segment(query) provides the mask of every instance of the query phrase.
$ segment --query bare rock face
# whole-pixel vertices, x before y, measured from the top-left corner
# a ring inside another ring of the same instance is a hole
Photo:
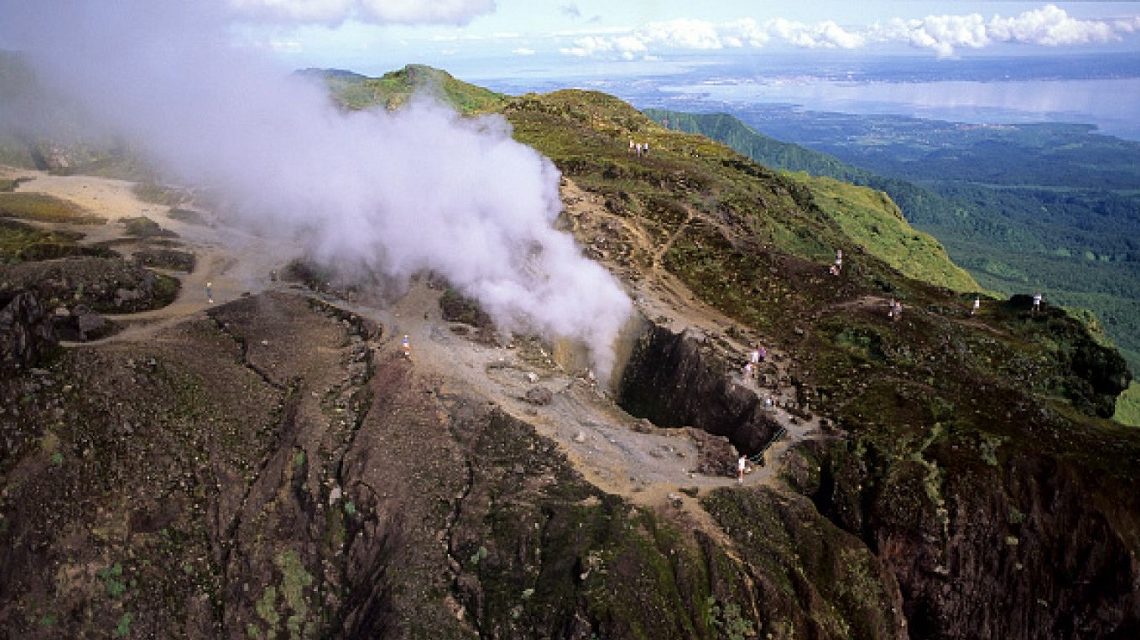
[[[675,334],[665,328],[654,325],[639,341],[624,372],[618,391],[618,403],[632,415],[647,418],[659,426],[668,427],[692,426],[726,438],[742,452],[751,453],[760,449],[779,430],[779,425],[770,418],[758,396],[752,391],[732,382],[726,374],[729,366],[723,359],[703,348],[700,339],[688,333]]]
[[[1131,482],[1111,471],[1090,473],[1064,459],[1023,449],[1014,459],[975,463],[968,467],[938,451],[927,462],[892,458],[888,452],[866,445],[851,449],[844,443],[816,443],[804,449],[787,473],[793,485],[812,499],[819,511],[840,527],[863,538],[898,580],[912,637],[977,638],[1072,638],[1135,637],[1140,627],[1140,595],[1135,588],[1140,574],[1129,540],[1136,528],[1137,499]],[[935,483],[929,474],[932,468],[942,469],[943,478]]]
[[[699,473],[704,475],[726,477],[735,477],[737,473],[737,452],[728,439],[722,436],[715,436],[705,431],[698,429],[689,429],[688,431],[698,450],[698,462],[695,470]]]
[[[52,316],[33,293],[25,291],[5,299],[0,297],[0,336],[0,370],[20,369],[34,365],[36,361],[57,345],[57,340],[53,327]]]

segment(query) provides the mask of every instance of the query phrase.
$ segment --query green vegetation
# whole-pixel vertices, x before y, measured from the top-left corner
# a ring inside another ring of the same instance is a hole
[[[708,599],[711,626],[716,629],[720,636],[729,640],[744,640],[755,636],[755,629],[752,623],[742,617],[739,605],[735,603],[729,603],[722,605],[711,595]]]
[[[132,188],[133,192],[140,200],[173,208],[187,203],[192,199],[192,195],[184,189],[162,185],[151,182],[138,182]]]
[[[1140,369],[1140,215],[1140,191],[1140,144],[1091,134],[1087,127],[1070,125],[973,126],[896,117],[790,113],[776,108],[740,114],[750,123],[774,135],[806,145],[788,144],[758,133],[736,117],[724,114],[689,114],[648,109],[645,113],[675,129],[698,132],[722,141],[759,162],[782,169],[826,176],[882,190],[897,202],[909,222],[935,236],[957,263],[966,268],[985,289],[1010,293],[1042,291],[1049,303],[1091,309],[1133,369]]]
[[[810,306],[818,291],[853,282],[869,283],[878,290],[899,278],[890,265],[910,266],[909,273],[967,290],[978,288],[937,249],[937,244],[907,226],[889,200],[877,193],[801,176],[782,175],[753,163],[726,146],[704,137],[663,128],[616,98],[599,93],[569,90],[540,96],[521,96],[504,109],[518,139],[539,149],[579,185],[604,197],[607,209],[637,222],[664,250],[659,263],[679,276],[711,304],[762,330],[790,330],[776,322],[773,315]],[[644,269],[649,258],[634,254],[630,245],[619,243],[606,251],[626,256]],[[838,248],[848,256],[842,279],[826,275]],[[629,139],[649,143],[651,151],[644,159],[627,152]],[[906,254],[911,251],[924,253],[920,258]],[[859,251],[876,259],[856,257]],[[778,257],[786,252],[794,261]],[[770,277],[783,271],[783,278]]]
[[[461,113],[469,115],[495,111],[504,106],[508,97],[458,80],[445,71],[422,65],[411,64],[398,71],[390,72],[379,78],[371,78],[345,71],[310,69],[299,73],[322,78],[337,101],[343,106],[350,109],[364,109],[379,105],[389,109],[398,108],[418,93],[429,95],[451,105]]]
[[[291,638],[303,637],[303,631],[308,620],[308,605],[304,590],[313,584],[313,578],[303,565],[297,552],[292,549],[276,557],[275,563],[282,575],[281,592],[286,606],[293,613],[285,620]]]
[[[262,596],[257,602],[255,606],[255,610],[260,618],[267,624],[269,631],[269,636],[274,637],[276,628],[280,620],[280,616],[276,609],[277,591],[275,585],[269,585],[264,590]]]
[[[1131,426],[1140,427],[1140,384],[1134,381],[1119,398],[1116,405],[1116,412],[1113,418],[1119,422]]]
[[[0,216],[42,222],[81,224],[104,224],[107,220],[93,215],[75,203],[44,194],[16,192],[18,193],[0,193]]]
[[[132,236],[139,238],[170,237],[178,237],[175,232],[165,229],[149,218],[145,216],[139,216],[131,218],[125,218],[120,221],[126,228],[126,234]]]
[[[29,225],[9,220],[0,219],[0,264],[20,261],[30,254],[39,255],[47,246],[73,246],[74,241],[80,238],[79,234],[69,232],[49,231],[41,230]]]
[[[131,613],[127,612],[121,616],[116,627],[113,632],[113,636],[117,638],[124,638],[128,636],[130,632],[130,628],[133,617]]]
[[[827,178],[811,178],[804,174],[790,176],[812,191],[815,203],[834,218],[842,229],[855,243],[909,277],[925,281],[957,291],[976,291],[981,288],[966,271],[952,262],[941,245],[928,234],[914,230],[904,219],[901,212],[885,193]]]
[[[126,586],[122,579],[123,571],[121,563],[116,562],[113,566],[102,569],[98,572],[99,579],[101,579],[108,595],[113,598],[119,598],[126,591]]]

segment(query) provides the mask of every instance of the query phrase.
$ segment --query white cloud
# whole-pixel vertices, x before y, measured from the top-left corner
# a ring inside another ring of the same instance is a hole
[[[998,43],[1026,44],[1044,46],[1066,46],[1117,41],[1124,35],[1140,32],[1140,16],[1107,20],[1087,20],[1075,18],[1054,4],[1009,17],[995,16],[988,20],[978,13],[955,15],[932,15],[918,19],[894,19],[886,23],[863,27],[847,27],[830,20],[808,23],[778,17],[761,22],[748,18],[722,23],[693,19],[678,19],[653,23],[621,33],[579,35],[562,53],[582,57],[638,58],[645,59],[664,50],[706,51],[730,48],[759,48],[775,42],[802,48],[856,49],[875,43],[898,43],[933,51],[940,56],[950,56],[960,49],[980,49]]]
[[[1064,10],[1051,4],[1010,17],[994,16],[988,21],[978,14],[929,16],[920,20],[894,20],[885,27],[873,29],[872,38],[878,41],[903,42],[915,47],[931,49],[941,56],[953,55],[959,48],[979,49],[997,43],[1008,43],[1043,46],[1069,46],[1117,41],[1124,35],[1135,32],[1140,25],[1140,16],[1115,20],[1084,20],[1072,17]]]
[[[929,16],[922,19],[908,20],[894,19],[883,29],[874,29],[874,39],[880,41],[905,43],[913,47],[931,49],[941,57],[952,55],[957,47],[981,48],[991,43],[984,20],[978,13],[967,15],[951,15]]]
[[[288,22],[311,22],[337,24],[349,19],[381,23],[416,24],[448,24],[465,25],[476,17],[495,11],[495,0],[243,0],[228,0],[229,4],[238,14],[250,17]]]
[[[781,19],[769,20],[760,24],[751,17],[721,24],[692,19],[681,19],[651,23],[642,28],[617,34],[598,34],[581,36],[574,39],[571,46],[559,50],[564,54],[582,57],[610,57],[626,59],[651,59],[651,49],[696,50],[716,50],[728,48],[761,47],[775,38],[801,47],[814,48],[854,48],[864,45],[863,36],[845,29],[832,21],[808,24]]]
[[[520,56],[531,56],[536,54],[536,50],[529,48],[523,47],[512,50],[512,54],[513,53]]]
[[[777,37],[795,46],[805,48],[836,48],[851,49],[863,46],[865,40],[863,36],[845,29],[833,21],[829,20],[813,24],[808,24],[780,19],[775,19],[765,23],[766,30],[771,37]]]
[[[1079,20],[1071,17],[1063,10],[1053,5],[1048,5],[1040,9],[1025,12],[1016,17],[1007,19],[996,17],[990,22],[990,34],[995,40],[1056,46],[1107,42],[1119,37],[1110,22]]]
[[[559,49],[561,53],[577,57],[592,57],[601,54],[613,52],[615,47],[613,38],[602,36],[585,36],[574,39],[572,47],[563,48]]]
[[[701,20],[689,19],[679,19],[669,21],[652,23],[625,38],[641,40],[644,44],[651,43],[671,48],[698,50],[709,50],[723,48],[718,26],[713,23]]]

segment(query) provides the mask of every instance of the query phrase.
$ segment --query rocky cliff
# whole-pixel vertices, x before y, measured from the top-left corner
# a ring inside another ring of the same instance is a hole
[[[1118,355],[1060,309],[1032,310],[1027,298],[988,299],[971,315],[968,296],[895,270],[877,247],[861,245],[816,200],[809,182],[790,181],[701,138],[661,129],[615,99],[595,93],[563,92],[505,100],[502,108],[518,136],[552,158],[563,172],[564,228],[627,285],[642,319],[627,340],[614,389],[598,389],[557,340],[496,334],[480,312],[428,278],[418,279],[398,301],[379,306],[332,285],[317,291],[276,277],[287,272],[276,250],[224,253],[210,242],[175,241],[197,258],[177,291],[146,271],[105,258],[0,267],[1,281],[27,283],[6,298],[22,368],[5,365],[0,380],[0,628],[21,637],[1066,638],[1131,638],[1140,633],[1140,504],[1135,493],[1140,434],[1101,417],[1131,376]],[[124,329],[106,340],[54,349],[24,348],[51,342],[29,273],[52,274],[47,294],[66,302],[98,261],[111,275],[77,293],[113,305],[128,283],[170,307],[114,318]],[[724,467],[729,444],[759,461],[743,482],[699,470]],[[770,352],[754,379],[740,372],[748,351],[759,342]],[[629,138],[650,141],[651,156],[628,154]],[[204,283],[213,282],[218,305],[200,298]],[[845,253],[840,273],[829,273],[837,247]],[[413,336],[409,358],[398,345],[402,334]]]

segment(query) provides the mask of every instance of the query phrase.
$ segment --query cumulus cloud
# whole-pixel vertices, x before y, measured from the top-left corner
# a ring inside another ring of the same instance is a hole
[[[915,20],[893,20],[884,27],[872,29],[872,38],[880,41],[903,42],[919,48],[931,49],[941,56],[953,55],[960,48],[980,49],[996,43],[1008,43],[1047,46],[1066,46],[1101,43],[1119,40],[1123,35],[1131,33],[1139,18],[1120,20],[1083,20],[1072,17],[1064,10],[1053,4],[1010,17],[994,16],[988,20],[979,14],[955,15],[934,15]]]
[[[243,0],[228,0],[230,6],[237,14],[255,18],[294,22],[340,23],[350,18],[367,22],[410,24],[466,24],[476,17],[494,11],[495,0]]]
[[[0,39],[19,48],[43,80],[79,101],[98,121],[142,151],[174,181],[206,187],[220,196],[227,217],[304,242],[313,256],[344,269],[402,281],[422,269],[440,272],[464,293],[479,300],[502,327],[582,340],[590,347],[598,376],[604,379],[613,364],[612,345],[632,306],[616,280],[598,264],[584,258],[571,236],[553,227],[561,208],[558,171],[546,157],[512,139],[508,121],[498,116],[470,119],[423,97],[400,111],[343,112],[333,105],[322,84],[287,73],[250,50],[228,46],[224,20],[210,3],[154,0],[120,0],[110,6],[100,0],[0,0]]]
[[[651,51],[670,50],[706,51],[750,47],[759,48],[776,39],[801,47],[812,48],[855,48],[863,45],[863,37],[842,27],[833,21],[810,24],[786,20],[781,18],[758,22],[752,17],[723,23],[694,19],[679,19],[655,22],[623,34],[591,35],[580,36],[573,41],[572,46],[561,49],[562,53],[577,56],[608,56],[627,59],[650,58]]]
[[[1009,18],[993,17],[988,26],[988,31],[991,38],[1004,41],[1055,46],[1109,42],[1118,36],[1111,22],[1081,20],[1070,17],[1065,11],[1053,5],[1048,5],[1040,9],[1025,12],[1015,17]]]
[[[878,43],[896,43],[933,51],[940,56],[950,56],[960,49],[979,49],[998,43],[1024,44],[1046,46],[1067,46],[1110,42],[1140,31],[1140,16],[1110,20],[1084,20],[1075,18],[1054,4],[1009,17],[995,16],[988,20],[979,14],[933,15],[918,19],[894,19],[882,24],[860,27],[843,26],[831,20],[809,23],[778,18],[760,21],[750,18],[721,23],[692,19],[679,19],[652,23],[620,34],[582,35],[561,51],[567,55],[632,58],[646,58],[655,51],[702,51],[742,48],[759,48],[775,42],[810,49],[855,49]]]

